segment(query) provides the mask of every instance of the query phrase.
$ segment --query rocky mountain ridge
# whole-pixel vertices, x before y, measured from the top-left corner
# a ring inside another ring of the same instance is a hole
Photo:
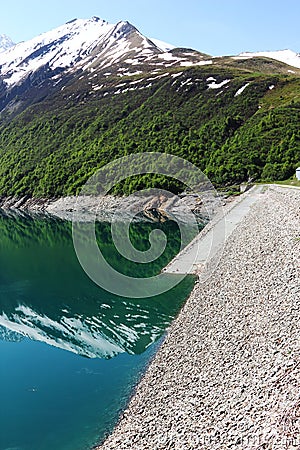
[[[31,40],[14,45],[10,38],[0,35],[0,112],[17,113],[29,105],[38,101],[55,92],[62,91],[70,81],[80,81],[82,77],[101,79],[104,84],[112,77],[119,78],[133,77],[145,73],[153,75],[165,71],[177,68],[206,65],[236,65],[251,66],[256,59],[273,61],[272,70],[277,70],[281,63],[280,70],[286,73],[295,73],[300,67],[300,55],[289,50],[276,52],[244,53],[236,56],[220,57],[213,57],[192,49],[176,48],[155,39],[152,40],[140,33],[136,27],[125,20],[112,25],[96,16],[89,19],[74,19],[55,29],[42,34]],[[295,69],[290,68],[284,64],[291,64]]]

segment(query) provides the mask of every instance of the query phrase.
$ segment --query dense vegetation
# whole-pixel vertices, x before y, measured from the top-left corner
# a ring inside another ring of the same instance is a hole
[[[12,118],[2,117],[0,125],[0,195],[25,195],[47,197],[75,194],[95,170],[112,160],[131,153],[149,151],[167,152],[187,159],[202,169],[214,183],[220,186],[229,185],[251,180],[277,180],[289,178],[300,164],[300,79],[295,75],[252,73],[248,71],[213,66],[176,70],[168,76],[141,75],[126,79],[108,80],[107,85],[98,89],[93,89],[88,79],[78,79],[72,82],[61,92],[49,96]],[[160,176],[152,177],[148,175],[129,179],[115,190],[127,193],[135,189],[156,184],[176,191],[184,188],[174,181]],[[223,83],[221,87],[209,88],[209,83]]]

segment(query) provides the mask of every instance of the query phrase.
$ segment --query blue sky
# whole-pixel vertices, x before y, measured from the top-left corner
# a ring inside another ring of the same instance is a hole
[[[0,34],[7,34],[16,42],[29,39],[43,32],[56,27],[76,17],[81,18],[88,18],[94,15],[98,16],[112,23],[122,20],[128,20],[138,28],[141,32],[149,37],[160,39],[178,46],[189,47],[214,55],[236,54],[242,51],[275,50],[289,48],[300,53],[300,35],[299,30],[300,0],[247,0],[142,0],[52,0],[43,2],[39,0],[20,0],[10,1],[6,0],[0,7]]]

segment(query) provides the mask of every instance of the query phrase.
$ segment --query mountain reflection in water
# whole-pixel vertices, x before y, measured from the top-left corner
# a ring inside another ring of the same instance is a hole
[[[1,328],[0,339],[10,335],[25,336],[91,358],[109,358],[121,353],[140,354],[161,336],[176,314],[193,286],[193,277],[188,277],[170,291],[152,298],[138,299],[129,299],[111,294],[100,288],[92,282],[83,271],[77,260],[72,244],[71,223],[45,215],[9,214],[3,212],[0,216],[0,322]],[[99,246],[106,259],[119,270],[126,274],[137,276],[153,276],[178,252],[180,245],[180,233],[175,222],[170,221],[156,222],[145,219],[131,224],[131,238],[134,245],[140,250],[145,250],[149,247],[148,236],[152,229],[161,228],[168,237],[168,243],[164,252],[158,260],[146,265],[130,262],[117,253],[111,240],[110,223],[106,222],[97,223],[96,233]]]

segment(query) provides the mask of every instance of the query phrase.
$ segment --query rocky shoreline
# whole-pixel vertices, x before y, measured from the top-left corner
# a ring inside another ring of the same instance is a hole
[[[94,196],[73,196],[57,198],[33,198],[28,196],[18,197],[0,197],[0,208],[4,210],[16,210],[24,212],[36,212],[47,213],[65,220],[72,220],[76,213],[76,217],[81,220],[87,220],[91,217],[97,216],[98,219],[110,219],[119,215],[123,217],[125,212],[132,216],[142,211],[151,215],[151,211],[156,210],[166,214],[182,216],[183,221],[187,209],[195,213],[204,217],[211,218],[224,203],[225,205],[226,199],[215,191],[209,191],[196,194],[186,194],[177,196],[169,195],[135,195],[120,197],[109,195],[100,197]]]
[[[300,358],[299,354],[300,308],[299,264],[300,234],[299,191],[276,187],[268,187],[247,216],[242,221],[227,241],[220,260],[210,277],[204,284],[200,279],[181,312],[168,331],[166,338],[137,388],[134,396],[113,433],[98,449],[104,450],[120,449],[149,450],[178,449],[217,450],[299,449],[300,445]]]
[[[36,211],[45,211],[48,205],[55,201],[54,199],[38,198],[33,198],[29,196],[24,196],[20,197],[10,196],[5,197],[1,196],[0,199],[0,208],[5,209],[14,209]]]

